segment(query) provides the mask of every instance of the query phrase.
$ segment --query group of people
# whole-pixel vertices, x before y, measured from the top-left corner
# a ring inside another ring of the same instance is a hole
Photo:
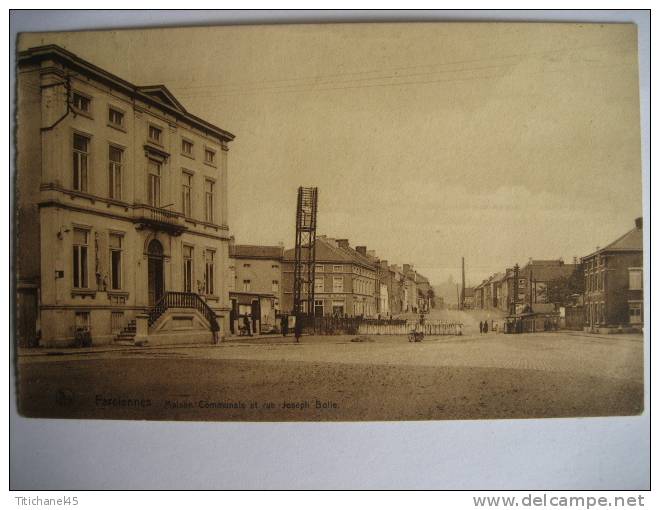
[[[488,333],[489,327],[487,319],[486,321],[480,321],[479,326],[480,330],[480,334]]]
[[[290,316],[283,314],[280,319],[281,332],[283,337],[287,336],[289,332],[289,324]],[[295,319],[294,330],[294,335],[297,343],[302,335],[302,320],[295,320],[296,318],[295,316],[291,316]]]

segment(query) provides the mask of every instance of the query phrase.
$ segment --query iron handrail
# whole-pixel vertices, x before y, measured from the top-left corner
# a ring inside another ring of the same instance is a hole
[[[148,323],[151,327],[165,312],[168,308],[188,308],[197,310],[209,322],[211,331],[216,332],[220,330],[220,328],[216,318],[215,313],[203,299],[198,294],[189,292],[179,292],[169,291],[164,293],[157,303],[149,310],[149,319]]]

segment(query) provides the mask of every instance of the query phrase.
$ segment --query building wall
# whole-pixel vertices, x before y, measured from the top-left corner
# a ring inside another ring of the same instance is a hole
[[[616,326],[630,323],[629,306],[630,301],[639,302],[643,304],[643,290],[630,290],[629,285],[629,268],[641,268],[643,264],[643,257],[641,252],[631,252],[627,253],[613,253],[603,257],[593,257],[585,260],[585,321],[587,325],[603,325]]]
[[[316,278],[323,281],[323,291],[315,290],[315,301],[321,301],[324,315],[331,315],[334,306],[342,302],[344,306],[344,314],[351,316],[362,315],[372,317],[376,314],[375,288],[376,274],[374,270],[360,265],[346,262],[318,261],[315,273]],[[282,308],[285,313],[293,313],[293,304],[294,266],[292,261],[284,261],[283,266],[283,273],[282,277],[283,283]],[[333,291],[333,279],[342,277],[343,291],[339,292]],[[333,266],[342,266],[340,271],[335,271]]]
[[[278,304],[281,302],[282,288],[282,261],[278,259],[249,258],[240,256],[242,257],[234,257],[230,259],[230,267],[233,267],[233,275],[232,290],[240,292],[251,292],[265,294],[275,294]],[[250,289],[246,290],[244,286],[244,280],[250,280]],[[275,288],[272,282],[278,282]]]

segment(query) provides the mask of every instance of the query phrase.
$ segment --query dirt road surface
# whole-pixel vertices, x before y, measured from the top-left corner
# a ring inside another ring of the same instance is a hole
[[[70,418],[124,419],[287,421],[416,420],[559,417],[580,416],[634,415],[643,411],[643,341],[641,335],[595,335],[567,332],[514,335],[496,334],[480,335],[476,332],[459,337],[427,337],[423,343],[410,344],[405,337],[354,336],[304,337],[299,345],[290,338],[265,341],[235,341],[216,346],[127,349],[94,349],[83,351],[26,352],[18,357],[18,391],[21,411],[24,415]]]

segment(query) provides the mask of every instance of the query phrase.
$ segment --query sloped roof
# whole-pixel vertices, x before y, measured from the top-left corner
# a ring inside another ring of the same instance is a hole
[[[492,281],[496,283],[499,282],[503,281],[506,277],[506,273],[504,272],[497,272],[499,273],[495,273],[492,277]]]
[[[550,281],[564,277],[569,277],[575,271],[576,267],[574,264],[565,264],[561,265],[526,265],[520,272],[520,276],[529,278],[531,273],[531,278],[536,281]]]
[[[606,246],[603,250],[612,251],[643,251],[643,233],[642,229],[634,228],[613,242]]]
[[[643,251],[643,230],[640,228],[634,228],[601,249],[599,249],[583,258],[589,258],[600,253],[609,252]]]
[[[351,253],[345,250],[341,249],[335,245],[335,240],[327,237],[320,236],[316,238],[315,255],[316,262],[321,263],[325,262],[336,263],[353,263],[355,260]],[[285,251],[284,254],[284,260],[291,261],[295,260],[295,249],[292,248]]]
[[[559,266],[564,264],[563,259],[531,259],[527,265],[538,266]]]
[[[244,258],[282,259],[283,254],[283,248],[279,246],[246,245],[230,245],[229,252],[229,257]]]

